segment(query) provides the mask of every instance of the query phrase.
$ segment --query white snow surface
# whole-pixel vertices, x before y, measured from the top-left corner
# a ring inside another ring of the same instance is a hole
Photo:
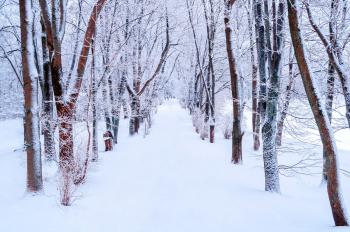
[[[78,232],[76,231],[93,232],[107,231],[136,232],[246,232],[268,231],[273,232],[304,232],[349,231],[349,228],[334,228],[325,186],[320,186],[321,168],[318,175],[297,175],[293,177],[281,177],[281,194],[272,194],[264,191],[264,172],[261,152],[253,152],[252,147],[251,134],[246,132],[244,138],[243,166],[230,164],[231,154],[231,141],[224,140],[218,131],[215,144],[211,144],[207,141],[202,141],[192,128],[190,115],[173,99],[165,103],[159,108],[150,134],[145,138],[141,134],[133,137],[128,137],[128,120],[122,120],[119,143],[113,152],[102,152],[104,123],[100,122],[100,161],[90,166],[86,183],[75,192],[72,206],[66,207],[59,205],[59,193],[57,189],[56,165],[44,163],[44,190],[43,194],[31,195],[25,192],[26,156],[22,151],[14,151],[22,146],[23,142],[22,120],[9,120],[0,122],[0,228],[1,232],[21,231]],[[342,167],[350,167],[349,146],[339,146],[340,163]],[[342,176],[342,187],[346,208],[350,210],[350,188],[349,179]],[[280,161],[293,163],[301,154],[283,154]],[[341,138],[349,137],[349,133],[342,131]],[[319,149],[319,157],[323,154]]]

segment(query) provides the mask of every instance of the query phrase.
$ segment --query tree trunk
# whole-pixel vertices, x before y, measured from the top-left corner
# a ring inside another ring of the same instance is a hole
[[[284,23],[284,3],[280,2],[278,5],[278,13],[277,18],[273,16],[273,51],[271,61],[271,66],[269,82],[270,83],[267,98],[266,119],[262,128],[263,148],[263,153],[265,177],[265,190],[272,192],[280,192],[279,175],[279,170],[278,166],[276,145],[277,123],[277,116],[280,85],[280,72],[282,56],[283,31]],[[274,0],[273,5],[273,11],[276,11],[276,4]]]
[[[327,91],[326,106],[326,110],[329,120],[330,124],[332,120],[332,111],[333,105],[334,89],[335,71],[334,67],[330,61],[329,62],[328,68],[327,85]],[[327,177],[327,171],[329,167],[329,162],[327,154],[324,147],[323,156],[323,169],[322,182],[326,182],[328,178]]]
[[[117,118],[117,111],[118,113],[117,105],[117,101],[116,101],[114,92],[112,76],[110,75],[108,78],[109,96],[112,107],[111,114],[111,127],[110,127],[113,133],[113,143],[116,144],[117,144],[117,136],[116,136],[118,132],[119,121]]]
[[[224,17],[225,29],[226,45],[231,81],[231,86],[233,105],[233,115],[232,148],[232,161],[234,164],[238,164],[242,163],[242,140],[243,134],[241,130],[241,104],[239,90],[239,78],[237,73],[236,64],[232,48],[232,43],[231,39],[232,35],[232,31],[230,23],[230,17],[232,9],[233,2],[231,1],[225,0],[225,12]]]
[[[207,97],[205,123],[209,125],[209,139],[210,143],[214,143],[215,131],[215,74],[213,58],[214,58],[214,46],[215,28],[213,3],[212,0],[206,1],[202,0],[202,4],[204,9],[204,13],[206,24],[207,37],[208,43],[208,64],[207,83],[208,95]],[[210,12],[208,13],[206,2],[210,3],[209,4]]]
[[[294,67],[293,63],[294,61],[293,57],[295,57],[291,54],[290,53],[289,66],[289,82],[286,88],[285,95],[285,97],[282,110],[281,113],[280,119],[278,120],[277,127],[276,145],[281,147],[282,143],[282,138],[284,126],[284,122],[286,118],[290,102],[292,96],[294,81],[296,76],[294,72]],[[292,49],[290,52],[292,53]]]
[[[312,73],[308,64],[305,50],[303,46],[303,42],[300,30],[296,0],[288,1],[288,12],[290,32],[295,54],[306,93],[318,128],[323,146],[329,159],[329,167],[327,173],[328,180],[327,185],[327,190],[334,221],[336,226],[349,226],[345,216],[345,212],[339,191],[339,186],[337,162],[337,147],[333,135],[333,131],[329,121],[327,113],[324,106],[322,104],[321,98],[314,83],[314,79]]]
[[[45,27],[42,21],[42,29],[43,31],[41,39],[42,44],[43,66],[43,84],[42,89],[43,107],[42,107],[44,119],[43,133],[44,137],[44,152],[46,160],[51,161],[55,159],[56,155],[55,140],[54,138],[55,124],[53,116],[54,102],[51,75],[51,66],[49,58],[49,52],[47,48],[47,40],[45,31]]]
[[[249,32],[250,50],[251,59],[252,75],[252,130],[253,132],[254,150],[258,150],[260,146],[259,130],[260,130],[258,125],[257,124],[257,117],[259,117],[258,112],[258,83],[257,76],[258,68],[256,64],[254,52],[254,48],[253,31],[253,24],[252,17],[250,11],[252,8],[252,4],[250,0],[249,3],[249,8],[247,9],[248,19]]]
[[[128,104],[125,98],[123,98],[122,101],[123,113],[124,119],[130,118],[129,117],[129,115]]]
[[[68,104],[56,103],[59,122],[59,167],[61,178],[61,205],[67,206],[71,204],[71,187],[73,182],[74,172],[74,150],[73,127],[73,115],[72,104]]]
[[[95,43],[94,38],[91,43],[91,52],[92,56],[91,65],[91,72],[92,84],[91,88],[92,88],[91,92],[92,96],[92,131],[93,129],[92,138],[92,161],[97,163],[98,159],[98,137],[97,139],[98,133],[98,128],[97,107],[97,88],[95,66]]]
[[[264,6],[264,11],[263,18],[265,29],[265,42],[266,50],[267,70],[267,74],[269,78],[272,74],[272,48],[273,50],[271,43],[271,30],[270,17],[269,0],[264,0],[264,2],[262,3]],[[276,12],[273,12],[273,14],[274,16]],[[271,0],[273,1],[275,0]]]
[[[261,131],[260,130],[261,122],[264,122],[265,117],[266,105],[266,88],[267,90],[266,83],[266,53],[265,28],[263,20],[263,5],[262,0],[257,0],[252,2],[254,3],[255,21],[256,34],[257,38],[256,40],[257,46],[257,50],[258,64],[260,84],[259,89],[259,96],[258,111],[259,115],[257,118],[257,130]]]
[[[106,130],[110,130],[112,129],[111,125],[111,121],[109,107],[108,107],[110,103],[109,104],[108,97],[108,93],[107,95],[108,88],[106,78],[108,77],[104,77],[102,81],[103,87],[102,85],[103,89],[102,91],[103,101],[106,103],[104,104],[103,105],[104,109],[104,113],[106,126]]]
[[[39,76],[35,67],[34,58],[34,47],[32,35],[33,20],[32,11],[32,5],[30,0],[23,0],[19,2],[21,34],[21,47],[22,67],[22,71],[24,87],[23,91],[24,93],[24,139],[27,156],[27,191],[32,192],[37,192],[41,191],[43,186],[42,177],[41,155],[40,134],[40,128],[38,106],[38,80]]]
[[[131,111],[131,115],[129,123],[129,135],[134,135],[136,132],[136,125],[137,111],[136,113],[137,101],[136,96],[132,96],[131,99],[131,105],[130,103]]]
[[[120,117],[120,112],[123,101],[122,99],[124,95],[126,86],[126,75],[123,70],[121,79],[118,87],[118,91],[117,94],[118,98],[116,101],[116,113],[115,118],[116,122],[113,136],[114,134],[113,140],[116,145],[118,141],[118,136]]]
[[[329,60],[328,68],[327,85],[326,109],[330,123],[331,123],[332,119],[332,112],[333,104],[334,90],[335,70],[331,60]],[[329,38],[331,45],[332,43],[333,48],[337,48],[337,41],[335,29],[336,29],[337,25],[336,26],[337,20],[337,10],[339,2],[335,3],[335,1],[331,1],[331,9],[329,25]],[[329,167],[329,162],[325,149],[323,149],[323,168],[322,183],[327,182],[327,171]]]

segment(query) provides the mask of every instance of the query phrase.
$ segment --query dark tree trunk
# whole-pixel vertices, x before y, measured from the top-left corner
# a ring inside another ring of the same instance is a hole
[[[265,30],[265,41],[266,51],[267,69],[267,73],[269,77],[272,75],[272,49],[273,51],[271,40],[271,32],[270,13],[269,4],[270,0],[264,0],[264,2],[262,3],[264,6],[263,18],[264,22]],[[275,14],[275,13],[276,12],[272,13]],[[273,1],[275,0],[271,0]]]
[[[258,112],[259,114],[256,121],[257,123],[257,131],[260,130],[261,122],[264,122],[265,117],[266,105],[266,96],[267,92],[266,79],[266,53],[265,28],[263,20],[263,5],[262,0],[253,1],[254,7],[255,16],[256,38],[257,50],[258,66],[260,83],[259,90],[259,95]]]
[[[236,164],[242,163],[242,140],[243,134],[241,130],[241,107],[239,89],[240,84],[239,83],[239,78],[237,73],[236,64],[232,48],[232,41],[231,39],[232,35],[232,31],[230,23],[230,17],[234,1],[225,0],[225,13],[224,17],[225,29],[226,45],[231,81],[231,87],[233,103],[233,121],[232,144],[232,162]]]
[[[130,118],[129,117],[129,115],[128,104],[125,98],[123,98],[122,101],[123,113],[124,119]]]
[[[42,21],[42,29],[43,31],[41,39],[42,44],[43,66],[43,84],[42,89],[43,107],[42,107],[44,119],[43,131],[44,139],[44,152],[46,160],[50,161],[55,159],[56,157],[55,139],[54,138],[55,125],[53,113],[54,107],[54,101],[52,85],[51,74],[51,66],[49,58],[49,52],[47,48],[47,40],[45,31],[45,27]]]

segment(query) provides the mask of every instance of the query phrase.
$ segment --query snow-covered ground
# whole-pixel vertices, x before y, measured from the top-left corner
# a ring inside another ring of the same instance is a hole
[[[100,161],[90,167],[87,182],[75,192],[73,205],[69,207],[60,206],[54,167],[44,164],[45,189],[43,194],[34,196],[25,193],[25,156],[23,152],[13,150],[21,147],[23,136],[21,120],[9,120],[0,122],[0,232],[21,231],[97,232],[102,231],[137,232],[226,232],[266,231],[273,232],[302,232],[349,231],[349,228],[334,228],[325,186],[320,186],[320,175],[296,175],[292,177],[281,176],[282,194],[273,194],[264,192],[264,176],[260,153],[251,149],[251,134],[246,131],[244,145],[244,164],[239,166],[230,164],[231,143],[218,133],[215,145],[202,141],[193,129],[190,116],[176,101],[170,101],[159,107],[150,135],[144,138],[141,134],[130,138],[127,134],[127,121],[122,122],[119,144],[113,152],[102,152],[102,138],[100,142]],[[340,160],[343,168],[350,167],[350,149],[344,137],[350,134],[343,131],[340,137],[345,145],[340,145]],[[294,152],[290,151],[282,152],[280,159],[283,164],[291,164],[304,156],[303,152]],[[350,189],[349,178],[342,176],[342,189],[348,212],[350,209]],[[101,122],[101,132],[104,128]]]

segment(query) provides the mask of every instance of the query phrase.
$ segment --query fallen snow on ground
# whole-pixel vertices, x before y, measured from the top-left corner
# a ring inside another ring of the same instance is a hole
[[[113,152],[102,152],[102,140],[103,124],[100,125],[100,162],[90,166],[87,182],[74,193],[75,199],[71,207],[60,206],[55,173],[55,165],[44,164],[44,181],[45,189],[43,194],[33,196],[25,193],[25,156],[23,152],[13,150],[21,148],[23,137],[21,120],[9,120],[0,122],[0,207],[0,231],[8,232],[12,231],[89,232],[111,231],[130,232],[224,232],[241,231],[298,232],[348,231],[348,228],[334,228],[325,186],[320,186],[320,175],[296,175],[292,177],[281,177],[282,194],[273,194],[264,192],[264,176],[260,153],[251,149],[251,133],[245,132],[243,165],[234,165],[230,163],[231,144],[229,140],[224,140],[218,131],[215,144],[200,140],[199,136],[194,132],[189,114],[175,101],[169,101],[160,107],[154,121],[153,127],[149,136],[143,138],[142,134],[132,137],[127,136],[128,127],[126,119],[122,123],[119,144]],[[350,211],[350,190],[349,179],[342,176],[343,192],[347,207]],[[340,152],[342,167],[350,167],[349,147],[342,145]],[[303,155],[290,153],[281,155],[281,162],[292,163]]]

